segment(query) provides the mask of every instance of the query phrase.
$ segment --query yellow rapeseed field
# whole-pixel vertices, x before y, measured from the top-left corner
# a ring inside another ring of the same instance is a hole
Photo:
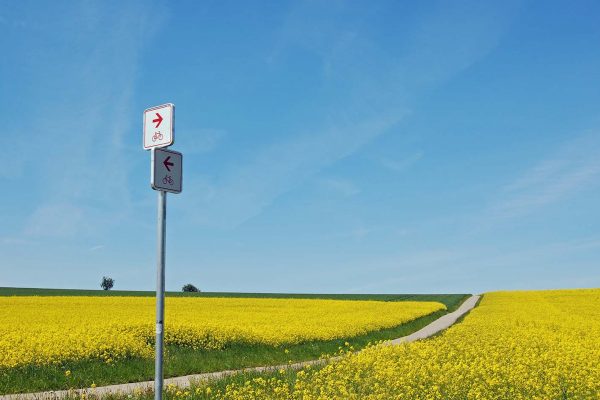
[[[441,335],[425,341],[397,346],[374,346],[358,353],[349,352],[341,361],[328,363],[323,369],[300,370],[294,382],[283,378],[256,378],[248,381],[245,385],[231,384],[224,391],[201,387],[189,393],[212,393],[208,398],[237,400],[250,399],[288,400],[371,399],[487,399],[533,400],[570,399],[600,399],[600,289],[584,290],[536,291],[524,292],[498,292],[486,294],[480,305],[469,314],[463,322],[451,328]]]
[[[219,349],[230,343],[258,343],[276,346],[315,340],[324,340],[356,336],[375,330],[392,327],[445,308],[444,304],[433,302],[401,302],[228,298],[166,298],[165,343],[207,349]],[[149,297],[0,297],[0,368],[34,365],[60,364],[67,360],[100,359],[108,362],[129,357],[152,357],[155,332],[154,317],[155,300]]]

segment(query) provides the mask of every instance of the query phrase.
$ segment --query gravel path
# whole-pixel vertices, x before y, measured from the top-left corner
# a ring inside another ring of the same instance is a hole
[[[154,388],[154,381],[141,382],[113,385],[86,389],[53,391],[33,393],[5,395],[0,396],[0,400],[62,399],[69,396],[74,397],[83,393],[99,397],[110,394],[124,394],[150,390]],[[204,380],[212,380],[222,378],[242,372],[259,372],[276,371],[280,369],[293,369],[298,370],[308,365],[316,365],[323,364],[327,360],[312,360],[303,362],[274,366],[254,367],[237,370],[230,370],[208,373],[197,374],[165,379],[164,385],[173,384],[181,388],[187,387],[192,383]],[[413,334],[386,342],[387,345],[395,345],[427,338],[451,326],[461,317],[474,308],[481,296],[475,295],[469,298],[456,310],[439,318]]]

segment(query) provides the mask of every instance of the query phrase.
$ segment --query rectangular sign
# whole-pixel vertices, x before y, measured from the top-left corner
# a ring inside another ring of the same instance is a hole
[[[182,153],[170,150],[156,148],[152,150],[151,164],[151,185],[153,189],[174,193],[180,193],[182,190]]]
[[[174,104],[168,103],[162,105],[146,109],[143,114],[143,145],[144,149],[148,150],[152,148],[166,147],[172,145],[174,141],[174,118],[175,108]]]

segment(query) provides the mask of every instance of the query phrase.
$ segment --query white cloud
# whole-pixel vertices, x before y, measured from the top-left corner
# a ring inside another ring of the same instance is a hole
[[[420,151],[401,159],[393,159],[384,157],[379,160],[384,167],[389,169],[397,173],[403,172],[409,168],[423,158],[424,152]]]
[[[600,133],[589,133],[581,136],[563,146],[556,154],[540,162],[524,173],[518,178],[503,189],[498,202],[492,206],[490,212],[493,218],[510,218],[534,212],[547,205],[561,201],[589,187],[600,183]]]
[[[147,38],[162,24],[162,17],[153,17],[153,24],[148,25],[149,16],[154,10],[140,3],[128,2],[115,14],[101,4],[78,4],[59,6],[57,11],[62,17],[39,21],[38,13],[28,17],[40,23],[47,34],[36,43],[35,74],[27,77],[35,89],[25,111],[30,117],[27,122],[18,124],[20,131],[12,133],[18,138],[17,147],[23,150],[19,157],[32,176],[28,178],[38,192],[45,194],[33,207],[22,231],[28,235],[74,235],[94,224],[98,230],[120,218],[132,207],[129,177],[132,164],[128,151],[126,136],[136,129],[132,122],[138,122],[137,113],[132,108],[132,99],[140,55]],[[38,68],[39,59],[45,59],[44,68]],[[35,62],[23,55],[23,62]],[[78,35],[68,35],[72,30]],[[46,41],[54,46],[45,45]],[[85,209],[78,205],[85,204]]]
[[[10,236],[6,236],[1,238],[0,237],[0,242],[2,245],[11,246],[17,246],[34,244],[35,242],[29,239],[26,239],[19,236],[12,237]]]
[[[512,15],[512,10],[474,6],[466,3],[456,3],[437,9],[417,24],[407,39],[409,45],[402,49],[388,49],[388,54],[382,54],[377,42],[369,39],[369,34],[351,20],[339,19],[339,4],[325,3],[303,3],[294,8],[283,25],[281,37],[269,59],[269,63],[275,63],[285,56],[287,48],[301,47],[312,54],[323,66],[323,84],[325,88],[335,87],[340,99],[326,105],[322,115],[315,116],[314,120],[325,120],[329,123],[313,125],[309,131],[287,133],[288,138],[257,151],[255,158],[246,163],[234,166],[218,178],[203,178],[204,187],[201,191],[187,185],[186,207],[197,221],[221,227],[234,227],[259,214],[268,207],[280,196],[328,166],[355,153],[397,125],[408,113],[408,99],[463,70],[482,58],[497,45]],[[387,168],[400,170],[417,161],[422,155],[415,155],[413,160],[399,161],[387,160]],[[377,54],[380,59],[375,68],[369,60],[369,54]],[[211,191],[210,197],[203,193],[204,188]]]
[[[355,183],[350,180],[337,178],[323,178],[318,180],[319,184],[325,188],[329,190],[340,194],[347,197],[353,196],[361,192],[361,190]]]
[[[205,128],[204,129],[200,129],[196,132],[180,136],[177,140],[177,145],[185,149],[186,156],[187,155],[206,153],[214,150],[217,146],[218,142],[226,136],[227,132],[221,129]]]
[[[24,233],[31,236],[54,236],[58,237],[75,235],[83,229],[85,225],[84,210],[80,207],[70,204],[46,204],[37,208],[27,221],[25,226]]]
[[[274,144],[260,151],[250,163],[237,166],[220,179],[210,185],[211,197],[200,192],[188,194],[183,202],[205,202],[197,206],[188,205],[187,209],[192,212],[196,218],[208,224],[228,228],[234,227],[259,214],[279,196],[295,187],[325,167],[345,157],[349,156],[400,121],[403,115],[401,110],[385,115],[381,115],[362,121],[348,121],[334,126],[320,133],[294,136],[289,140]]]
[[[427,291],[432,292],[453,292],[478,293],[493,290],[532,289],[545,289],[557,287],[594,287],[600,284],[600,275],[597,271],[597,256],[600,249],[600,237],[588,237],[579,239],[546,243],[535,246],[512,246],[505,248],[483,245],[470,241],[450,248],[438,247],[425,251],[418,251],[392,256],[370,257],[366,260],[356,263],[359,267],[348,268],[347,273],[350,277],[360,276],[361,285],[351,288],[351,292],[383,292],[394,293]],[[488,278],[483,282],[478,277],[483,275]],[[574,258],[580,258],[576,263],[571,263]],[[382,281],[381,276],[387,277]]]

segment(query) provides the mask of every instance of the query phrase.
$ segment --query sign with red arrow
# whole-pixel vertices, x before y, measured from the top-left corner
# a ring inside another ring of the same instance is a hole
[[[155,128],[158,129],[160,125],[163,120],[163,119],[160,113],[157,112],[156,115],[156,119],[153,119],[152,122],[157,124],[156,125]]]
[[[143,148],[151,151],[151,187],[158,192],[158,213],[157,224],[158,236],[157,251],[158,257],[157,272],[156,306],[155,373],[154,389],[156,394],[155,399],[162,400],[162,396],[164,380],[163,373],[164,339],[164,313],[165,279],[166,205],[167,192],[174,193],[182,193],[182,153],[164,148],[173,144],[174,140],[174,105],[170,103],[146,109],[143,114]]]
[[[172,145],[174,141],[174,115],[175,107],[172,103],[169,103],[158,106],[149,108],[144,111],[143,122],[143,145],[144,149],[148,150],[152,148],[166,147]]]
[[[152,150],[152,155],[151,160],[152,164],[151,169],[151,185],[153,189],[174,193],[180,193],[182,190],[182,153],[165,149],[157,148]]]

